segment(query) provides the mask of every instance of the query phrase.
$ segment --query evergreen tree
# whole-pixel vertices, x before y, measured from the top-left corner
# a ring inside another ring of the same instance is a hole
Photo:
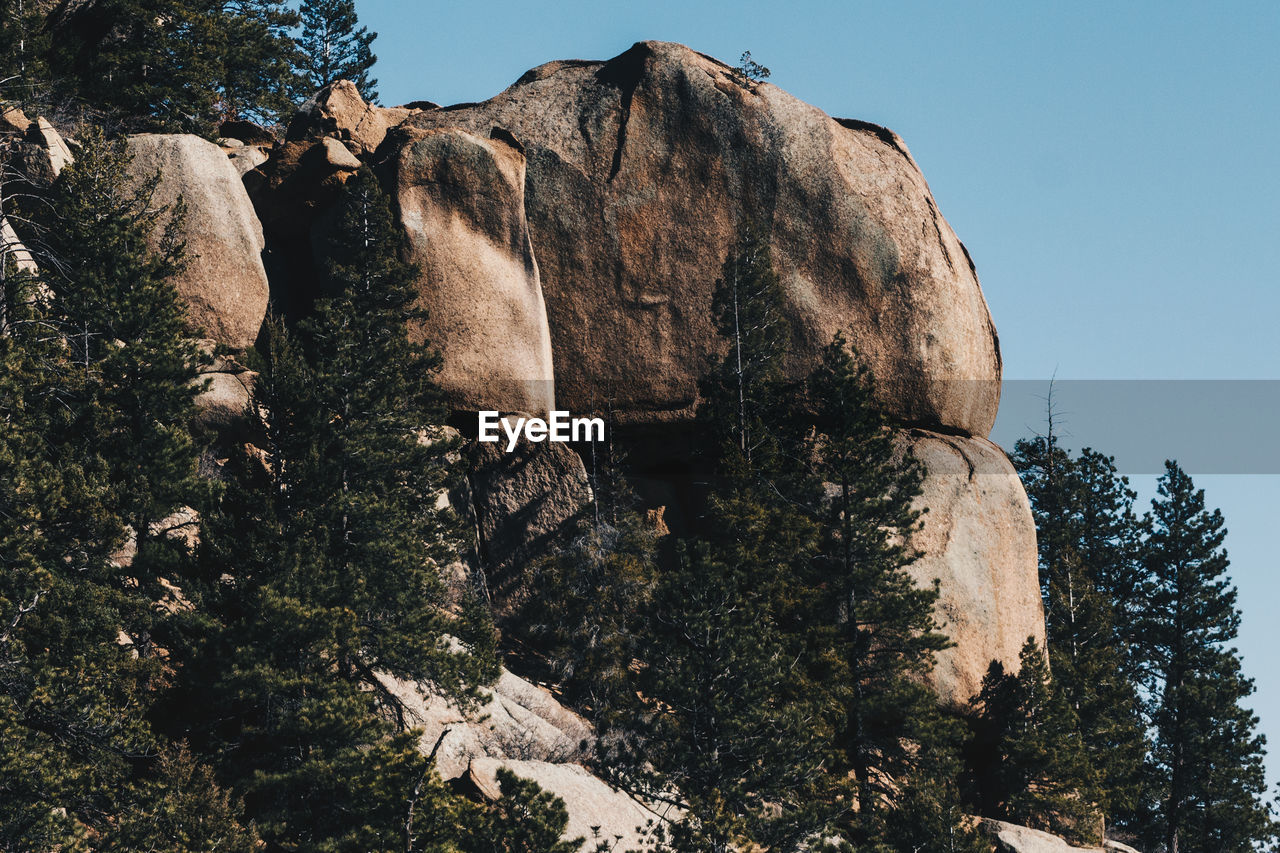
[[[1020,656],[1020,671],[1015,674],[1006,673],[998,661],[993,661],[976,701],[978,710],[978,734],[972,747],[980,759],[978,785],[984,796],[985,813],[1016,823],[1048,831],[1074,842],[1098,844],[1101,828],[1096,777],[1085,750],[1073,710],[1050,677],[1042,649],[1029,637]]]
[[[593,523],[593,513],[580,521],[579,535],[564,548],[534,564],[531,579],[532,595],[508,633],[530,649],[545,663],[548,678],[559,685],[563,700],[593,718],[626,703],[626,693],[633,688],[631,664],[644,655],[639,621],[651,600],[657,575],[655,536],[633,510],[616,515],[616,522]]]
[[[1203,493],[1176,464],[1168,461],[1149,515],[1142,559],[1147,575],[1147,616],[1142,625],[1143,651],[1151,669],[1152,720],[1156,738],[1150,759],[1156,788],[1151,792],[1153,820],[1144,840],[1169,852],[1198,850],[1247,851],[1275,839],[1277,830],[1270,804],[1265,801],[1264,738],[1256,733],[1257,719],[1239,704],[1254,692],[1253,682],[1241,674],[1238,652],[1228,645],[1236,639],[1240,618],[1236,603],[1237,593],[1226,574],[1229,563],[1223,546],[1226,532],[1220,511],[1207,511]]]
[[[300,73],[311,90],[315,91],[338,80],[348,80],[355,84],[361,95],[368,102],[377,103],[377,80],[369,78],[369,72],[377,60],[370,47],[378,35],[368,31],[366,27],[359,27],[354,0],[303,0],[300,10],[302,28],[299,42]]]
[[[1146,742],[1138,692],[1138,664],[1132,643],[1132,622],[1140,606],[1136,565],[1137,521],[1132,510],[1133,492],[1116,472],[1113,460],[1087,448],[1074,458],[1058,444],[1051,422],[1048,435],[1016,444],[1013,460],[1026,486],[1037,528],[1041,584],[1045,602],[1049,660],[1056,685],[1074,711],[1087,754],[1099,774],[1102,807],[1113,821],[1130,826],[1137,820]]]
[[[49,45],[49,36],[45,24],[44,9],[33,0],[5,0],[0,6],[0,103],[35,113],[44,112],[49,95],[50,76],[46,58]]]
[[[715,363],[700,385],[699,421],[704,425],[709,457],[718,460],[718,476],[724,484],[731,481],[740,486],[759,485],[785,500],[813,485],[808,482],[794,483],[790,478],[805,471],[802,448],[807,427],[802,418],[796,418],[797,389],[785,380],[784,361],[792,333],[783,309],[785,297],[773,267],[767,236],[756,226],[748,226],[727,259],[713,295],[712,314],[716,330],[727,345],[727,353]]]
[[[213,134],[219,121],[241,117],[270,124],[279,120],[297,99],[299,82],[292,69],[297,51],[289,32],[299,21],[283,0],[101,0],[73,9],[59,28],[51,56],[51,67],[64,97],[85,103],[128,130]]]
[[[852,781],[848,794],[857,811],[848,831],[856,843],[865,843],[901,825],[901,815],[893,813],[901,791],[911,785],[918,794],[932,788],[933,798],[919,797],[913,802],[917,812],[932,800],[949,814],[959,803],[941,796],[954,789],[956,747],[961,735],[955,722],[944,717],[923,680],[933,668],[935,653],[951,645],[939,631],[933,615],[938,587],[920,588],[905,569],[917,556],[906,543],[921,515],[912,505],[920,490],[922,471],[915,461],[898,453],[886,422],[872,396],[869,375],[853,361],[843,337],[837,334],[808,382],[816,429],[813,463],[817,476],[827,484],[816,518],[820,544],[798,586],[811,592],[791,630],[801,635],[808,654],[810,690],[828,695],[841,712],[827,767],[834,776]],[[956,825],[945,827],[948,840]]]
[[[675,567],[662,574],[645,629],[645,665],[638,678],[638,700],[643,703],[631,721],[630,740],[615,741],[610,731],[604,737],[612,744],[631,748],[630,756],[614,756],[611,766],[634,774],[623,781],[662,801],[677,792],[686,814],[661,836],[662,850],[721,853],[753,844],[784,852],[802,849],[831,824],[831,815],[818,808],[821,760],[827,732],[821,705],[804,695],[798,669],[786,651],[768,601],[755,579],[759,568],[746,549],[713,554],[707,543],[693,542],[684,546]],[[647,766],[657,770],[657,778],[644,778]]]
[[[150,711],[171,672],[155,638],[164,633],[164,610],[157,607],[164,579],[183,555],[181,545],[154,535],[152,523],[203,492],[194,479],[196,446],[187,426],[193,411],[194,353],[182,339],[181,310],[169,281],[178,252],[170,239],[157,257],[147,251],[149,232],[165,214],[150,209],[151,181],[139,186],[125,179],[125,159],[119,149],[88,133],[75,164],[66,168],[38,213],[42,228],[41,280],[6,274],[0,349],[0,413],[0,561],[0,725],[4,730],[0,761],[6,769],[0,801],[0,836],[6,849],[77,849],[128,849],[128,816],[143,813],[165,773],[162,744],[149,721]],[[186,849],[209,849],[223,834],[241,832],[229,811],[221,827],[203,826],[187,811]],[[113,557],[125,541],[126,524],[136,533],[136,555]]]
[[[408,729],[400,698],[387,686],[386,675],[428,685],[464,702],[496,674],[492,628],[472,606],[459,615],[447,612],[441,572],[457,550],[456,522],[436,507],[438,494],[454,483],[453,443],[431,436],[444,417],[432,379],[439,357],[409,340],[408,323],[416,318],[413,269],[398,259],[399,238],[384,195],[372,175],[364,171],[350,179],[342,198],[328,293],[294,336],[275,320],[255,399],[266,419],[267,466],[247,457],[230,461],[228,492],[208,516],[200,572],[188,583],[198,606],[187,634],[187,682],[169,719],[191,721],[191,730],[175,732],[217,759],[220,775],[244,795],[246,808],[270,846],[335,851],[405,849],[406,819],[411,810],[424,844],[434,832],[460,837],[458,809],[417,748],[418,732]]]

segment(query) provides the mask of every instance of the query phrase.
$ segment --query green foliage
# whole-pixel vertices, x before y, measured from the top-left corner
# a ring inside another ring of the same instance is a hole
[[[665,829],[660,842],[675,850],[716,850],[752,843],[780,850],[802,849],[821,837],[838,837],[863,849],[920,839],[961,849],[974,841],[960,826],[956,748],[961,734],[920,680],[949,641],[937,632],[932,613],[937,589],[919,588],[905,570],[915,556],[903,543],[915,528],[921,471],[898,451],[870,392],[870,382],[838,336],[807,383],[787,382],[784,363],[789,333],[780,289],[763,237],[751,233],[738,244],[726,264],[712,303],[716,325],[729,347],[704,380],[699,417],[707,435],[713,474],[700,538],[684,542],[674,565],[665,568],[639,626],[638,705],[617,719],[633,752],[619,767],[652,766],[656,779],[635,771],[626,780],[659,797],[677,794],[688,809],[686,817]],[[901,828],[909,812],[915,835]]]
[[[973,748],[978,757],[978,787],[984,794],[984,813],[1057,834],[1075,843],[1094,844],[1100,842],[1101,815],[1097,808],[1100,792],[1082,740],[1073,709],[1049,674],[1043,650],[1029,637],[1020,655],[1020,671],[1015,674],[1006,673],[1000,663],[993,661],[977,700],[977,734]]]
[[[827,732],[821,706],[805,695],[794,659],[787,655],[765,591],[754,580],[759,567],[743,553],[715,554],[705,542],[685,545],[675,567],[663,574],[648,615],[645,664],[637,680],[640,696],[652,698],[634,747],[661,775],[648,783],[652,794],[678,790],[688,806],[688,816],[670,828],[669,848],[684,851],[724,851],[748,841],[780,850],[793,850],[827,822],[815,808],[814,790]]]
[[[540,789],[535,783],[521,778],[504,768],[499,768],[497,772],[501,795],[487,814],[484,829],[475,835],[486,837],[475,849],[495,853],[575,853],[582,847],[583,839],[560,841],[568,820],[568,814],[562,801]]]
[[[770,69],[754,61],[750,51],[746,51],[741,55],[739,65],[732,70],[735,76],[747,89],[754,89],[754,84],[761,82],[771,76]]]
[[[474,606],[450,615],[440,572],[457,550],[456,522],[435,501],[456,478],[454,444],[433,434],[443,417],[433,379],[438,356],[409,341],[407,324],[416,317],[413,269],[398,260],[399,240],[384,196],[370,173],[353,176],[341,200],[328,293],[295,335],[273,319],[255,400],[265,415],[268,456],[263,462],[242,456],[228,463],[228,492],[208,514],[200,570],[188,583],[198,606],[187,635],[192,662],[172,719],[192,721],[191,742],[217,758],[220,775],[244,793],[246,808],[269,844],[320,850],[400,850],[410,794],[430,771],[413,732],[406,732],[401,702],[385,683],[386,675],[425,684],[464,701],[496,674],[491,627]]]
[[[958,813],[955,752],[961,734],[956,722],[943,714],[923,680],[932,669],[936,653],[950,646],[932,616],[938,587],[920,587],[905,569],[918,556],[905,542],[918,527],[920,512],[913,508],[924,472],[913,458],[898,451],[885,418],[873,398],[869,373],[857,365],[842,336],[836,336],[808,381],[808,395],[815,425],[811,464],[816,479],[825,484],[813,515],[819,534],[816,550],[793,583],[806,592],[791,629],[807,649],[809,691],[826,696],[840,714],[826,765],[834,777],[844,780],[845,796],[856,805],[857,817],[846,821],[846,833],[860,846],[891,836],[902,823],[901,807],[915,811],[917,831],[934,824],[947,827],[934,841],[951,843]],[[929,804],[937,807],[932,820],[924,820],[921,813]]]
[[[190,431],[196,353],[185,340],[175,291],[168,281],[181,255],[173,239],[158,235],[159,253],[151,254],[147,243],[169,212],[151,209],[152,182],[126,179],[126,160],[120,148],[89,132],[74,165],[66,168],[43,203],[32,211],[44,277],[38,281],[5,269],[0,349],[0,716],[1,729],[0,836],[6,849],[89,849],[133,849],[128,836],[140,826],[122,818],[145,814],[169,765],[152,761],[163,745],[148,721],[155,701],[171,675],[160,642],[167,630],[163,609],[157,608],[165,576],[186,556],[182,545],[159,534],[153,523],[208,492],[195,477],[196,443]],[[229,810],[221,827],[187,823],[191,801],[170,800],[157,805],[160,824],[187,824],[182,849],[210,849],[214,838],[240,833]],[[112,559],[125,540],[126,524],[136,533],[136,555]]]
[[[138,793],[133,807],[120,817],[119,826],[100,849],[125,853],[144,850],[156,853],[250,853],[258,849],[256,833],[239,824],[239,809],[228,793],[218,787],[209,768],[198,762],[183,745],[168,749],[159,756],[155,776],[144,783]]]
[[[36,113],[44,112],[48,101],[50,76],[46,58],[50,40],[43,9],[28,0],[6,0],[0,7],[0,103]]]
[[[1226,574],[1228,559],[1222,547],[1226,533],[1220,511],[1207,511],[1203,493],[1175,463],[1168,462],[1146,522],[1148,530],[1141,557],[1146,576],[1146,617],[1141,624],[1142,652],[1153,676],[1148,684],[1154,743],[1149,760],[1153,788],[1148,792],[1152,820],[1143,833],[1145,842],[1167,849],[1245,851],[1275,839],[1277,832],[1271,805],[1265,801],[1266,787],[1263,764],[1264,739],[1256,733],[1257,718],[1239,704],[1254,692],[1253,682],[1241,675],[1238,651],[1228,645],[1236,639],[1240,618],[1236,603],[1237,593]]]
[[[805,426],[786,405],[795,401],[794,388],[789,387],[784,374],[784,360],[792,333],[782,307],[786,298],[773,267],[767,235],[753,227],[738,241],[726,261],[713,295],[712,312],[716,330],[728,346],[726,354],[709,369],[700,386],[702,398],[697,415],[705,430],[709,454],[718,461],[720,478],[740,483],[770,483],[785,495],[791,491],[788,474],[796,469]]]
[[[377,60],[370,47],[377,35],[358,25],[354,0],[303,0],[300,8],[301,34],[298,41],[299,49],[300,74],[313,91],[341,79],[353,82],[365,100],[373,104],[377,101],[377,80],[369,78],[369,72]]]
[[[547,676],[561,687],[563,700],[595,718],[626,703],[627,692],[632,689],[631,663],[645,654],[639,629],[640,616],[650,604],[656,579],[655,537],[634,512],[619,515],[617,523],[582,524],[580,535],[564,548],[534,564],[531,577],[532,594],[510,632],[547,664]]]
[[[1099,775],[1103,807],[1112,822],[1130,826],[1137,819],[1142,787],[1142,764],[1147,745],[1137,686],[1141,665],[1135,654],[1133,625],[1142,608],[1136,558],[1138,525],[1132,509],[1133,493],[1116,473],[1113,460],[1087,448],[1074,458],[1059,446],[1051,428],[1048,435],[1016,443],[1013,459],[1027,489],[1036,523],[1050,663],[1056,684],[1076,714],[1085,748]]]
[[[212,134],[220,121],[239,118],[276,123],[297,99],[299,82],[293,70],[297,48],[289,34],[299,19],[281,0],[101,0],[75,9],[59,29],[51,56],[51,66],[65,98],[79,100],[130,130]]]

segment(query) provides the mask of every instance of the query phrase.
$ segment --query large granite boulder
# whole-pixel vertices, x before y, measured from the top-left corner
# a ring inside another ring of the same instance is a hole
[[[1029,503],[1018,475],[1000,448],[985,439],[945,435],[912,429],[901,436],[926,471],[917,505],[925,509],[922,528],[911,542],[923,555],[908,569],[922,586],[940,580],[940,596],[936,609],[939,624],[956,645],[940,654],[931,680],[943,704],[964,708],[978,691],[992,659],[1000,661],[1011,673],[1020,669],[1019,652],[1029,636],[1044,645],[1045,625],[1038,579],[1036,534]]]
[[[520,410],[540,415],[555,407],[551,341],[537,264],[526,218],[526,165],[522,148],[504,133],[476,135],[454,128],[399,133],[396,152],[385,167],[407,236],[409,258],[420,266],[420,292],[430,317],[414,332],[440,349],[445,360],[438,380],[457,409]]]
[[[180,235],[186,240],[187,267],[176,279],[177,290],[186,307],[189,322],[202,336],[234,348],[247,348],[257,337],[266,312],[269,297],[268,282],[261,255],[265,245],[263,231],[238,172],[220,147],[197,136],[144,134],[129,137],[130,173],[139,179],[160,170],[161,178],[154,200],[157,205],[170,205],[183,198],[187,211]]]
[[[488,158],[484,140],[501,128],[524,145],[525,209],[542,280],[554,351],[557,399],[562,408],[582,411],[609,407],[624,423],[688,419],[696,402],[696,385],[710,355],[722,346],[710,324],[710,298],[730,246],[750,221],[768,232],[795,333],[790,369],[805,372],[835,332],[845,330],[873,373],[886,406],[901,422],[985,436],[995,420],[1001,362],[995,332],[969,256],[938,210],[923,176],[902,141],[888,130],[861,122],[836,120],[769,84],[749,85],[722,63],[677,44],[642,42],[608,62],[558,61],[534,68],[503,93],[485,102],[414,113],[387,140],[378,155],[398,160],[457,158],[466,169],[431,163],[427,176],[446,166],[449,181],[479,182],[468,193],[509,193],[479,168]],[[485,293],[485,266],[459,266],[451,293]],[[471,202],[437,191],[442,214],[474,222]],[[454,338],[485,334],[485,329],[459,323],[448,330]],[[414,205],[401,200],[410,233],[419,228]],[[529,301],[521,326],[537,326],[537,307]],[[425,243],[440,229],[432,225],[415,238]],[[466,308],[448,300],[437,303],[444,312]]]

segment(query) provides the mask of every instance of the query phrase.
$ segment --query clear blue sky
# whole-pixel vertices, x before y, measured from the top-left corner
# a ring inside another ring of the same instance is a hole
[[[731,62],[745,49],[774,72],[771,81],[836,116],[854,117],[887,125],[902,134],[928,178],[941,210],[972,253],[1000,335],[1007,379],[1075,379],[1280,379],[1280,272],[1280,2],[1095,2],[732,2],[421,3],[410,0],[358,0],[362,20],[381,34],[375,45],[384,104],[426,99],[446,104],[490,98],[535,64],[562,58],[604,59],[645,38],[678,41]],[[1271,743],[1271,778],[1280,777],[1280,667],[1271,651],[1280,647],[1280,584],[1275,553],[1280,476],[1191,471],[1229,523],[1228,545],[1244,611],[1240,648],[1259,689],[1253,703]],[[1095,424],[1105,412],[1072,421],[1068,410],[1069,443],[1106,449],[1118,430],[1173,456],[1184,453],[1161,425]],[[1232,431],[1228,426],[1198,434],[1199,441],[1241,449],[1268,444],[1275,430]],[[995,436],[1002,444],[1038,425],[1011,397]],[[1150,499],[1152,479],[1138,475],[1134,482]]]

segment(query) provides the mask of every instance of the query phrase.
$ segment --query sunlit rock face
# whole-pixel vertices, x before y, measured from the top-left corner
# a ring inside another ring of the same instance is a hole
[[[722,343],[711,329],[711,293],[735,237],[751,224],[767,233],[796,336],[789,363],[796,375],[805,372],[837,331],[844,331],[873,371],[884,403],[902,422],[985,436],[994,422],[1001,362],[995,332],[968,254],[939,213],[923,177],[902,141],[890,131],[860,122],[836,120],[774,86],[741,80],[729,67],[680,45],[645,41],[607,62],[556,61],[533,69],[500,95],[478,104],[423,111],[407,117],[400,131],[458,128],[485,139],[498,127],[522,144],[527,165],[525,210],[546,301],[559,405],[574,410],[609,408],[627,422],[656,422],[689,418],[696,402],[697,379]],[[392,130],[379,156],[408,144]]]

